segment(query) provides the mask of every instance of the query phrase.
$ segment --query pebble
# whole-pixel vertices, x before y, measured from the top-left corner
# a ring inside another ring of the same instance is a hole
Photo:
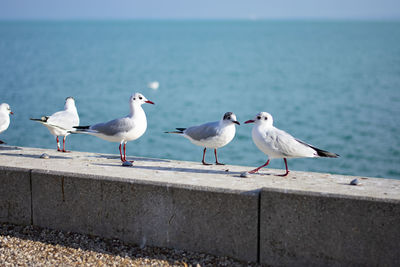
[[[243,172],[239,175],[241,176],[239,177],[246,178],[250,177],[250,173],[246,171],[247,172]]]
[[[69,232],[60,231],[32,226],[21,226],[10,224],[0,223],[0,266],[194,266],[241,266],[260,267],[261,265],[251,262],[243,262],[227,257],[220,257],[203,253],[197,253],[188,251],[146,246],[142,249],[137,246],[128,244],[116,239],[105,239],[98,237]]]
[[[49,159],[50,157],[47,153],[43,153],[40,157],[40,158],[45,159]]]
[[[126,167],[130,167],[133,166],[133,163],[129,161],[124,161],[122,164],[122,166]]]
[[[360,185],[360,184],[357,178],[355,179],[350,182],[350,185]]]

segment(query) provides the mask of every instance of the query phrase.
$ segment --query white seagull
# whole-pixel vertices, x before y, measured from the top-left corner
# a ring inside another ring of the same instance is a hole
[[[6,103],[2,103],[1,105],[0,103],[0,133],[1,133],[8,129],[10,123],[10,119],[9,115],[14,113],[10,110],[10,106]],[[4,144],[6,142],[4,142],[0,140],[0,144]]]
[[[56,136],[57,146],[57,150],[61,152],[70,152],[65,150],[65,142],[66,138],[70,133],[71,130],[73,130],[73,126],[79,125],[79,116],[75,105],[75,101],[73,97],[67,97],[65,101],[64,110],[55,113],[50,116],[44,116],[39,119],[31,118],[31,120],[39,122],[46,126],[52,135]],[[63,150],[60,149],[59,136],[63,136]]]
[[[319,149],[300,140],[295,138],[284,131],[274,127],[272,115],[266,112],[261,112],[256,115],[255,119],[246,121],[245,123],[255,123],[255,124],[252,130],[252,137],[253,141],[260,150],[268,156],[267,162],[263,165],[249,172],[250,173],[256,173],[260,169],[268,165],[271,158],[283,158],[285,163],[286,173],[278,176],[286,176],[289,172],[286,158],[320,157],[331,157],[336,158],[340,155]]]
[[[145,113],[142,107],[144,103],[154,104],[152,101],[148,100],[140,93],[136,93],[130,97],[130,114],[124,117],[112,120],[104,123],[100,123],[89,126],[77,126],[73,133],[83,133],[96,136],[107,141],[120,143],[119,148],[122,163],[126,161],[126,143],[129,141],[135,140],[142,136],[145,132],[147,127],[147,121]],[[122,144],[124,153],[122,154],[121,148]]]
[[[205,165],[212,165],[205,162],[205,154],[207,148],[213,148],[217,165],[225,165],[217,161],[217,148],[223,147],[233,140],[235,133],[236,129],[234,124],[240,125],[236,118],[235,114],[231,112],[226,112],[223,117],[220,121],[211,122],[203,124],[198,126],[194,126],[187,128],[175,128],[179,131],[167,132],[165,133],[172,133],[181,134],[188,139],[194,144],[199,146],[204,147],[202,163]]]

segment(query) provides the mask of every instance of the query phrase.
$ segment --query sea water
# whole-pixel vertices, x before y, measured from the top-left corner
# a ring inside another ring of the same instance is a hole
[[[251,141],[251,125],[242,124],[262,110],[273,114],[275,126],[316,147],[340,154],[338,159],[288,159],[289,170],[313,171],[400,179],[400,22],[294,21],[144,21],[0,21],[0,101],[9,103],[14,113],[9,129],[0,135],[0,139],[11,145],[56,149],[56,142],[45,127],[28,119],[50,114],[63,108],[65,98],[70,95],[75,98],[82,126],[106,121],[129,114],[129,96],[135,92],[140,92],[157,105],[142,105],[148,117],[148,129],[141,139],[127,143],[127,156],[143,156],[201,162],[202,148],[194,145],[181,136],[164,134],[177,127],[186,127],[220,119],[227,110],[234,112],[241,124],[237,129],[236,137],[230,144],[218,150],[219,161],[229,164],[256,166],[263,164],[267,158]],[[119,154],[118,145],[87,135],[69,135],[67,139],[67,150]],[[274,159],[269,166],[284,169],[283,159]],[[159,81],[159,89],[148,89],[148,82]],[[205,160],[215,162],[211,149]]]

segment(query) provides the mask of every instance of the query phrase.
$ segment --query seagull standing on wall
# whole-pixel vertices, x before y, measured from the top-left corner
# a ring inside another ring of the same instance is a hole
[[[57,150],[61,152],[70,152],[65,150],[65,144],[66,136],[68,136],[73,128],[73,126],[79,125],[79,116],[75,105],[75,101],[73,97],[67,97],[65,103],[64,110],[55,113],[50,116],[44,116],[39,119],[30,118],[34,121],[37,121],[46,126],[52,135],[56,136],[57,146]],[[59,136],[63,136],[63,150],[60,149]]]
[[[96,136],[107,141],[120,143],[119,148],[122,163],[126,161],[126,143],[129,141],[136,140],[144,134],[147,128],[147,122],[146,115],[142,107],[144,103],[154,104],[152,101],[148,100],[140,93],[136,93],[131,96],[129,101],[130,105],[130,111],[129,115],[106,122],[96,124],[89,126],[76,126],[73,133],[82,133]],[[123,143],[123,155],[121,148]]]
[[[10,107],[7,103],[4,103],[0,104],[0,133],[1,133],[8,129],[10,122],[10,116],[8,115],[13,114],[13,113],[10,108]],[[6,142],[4,142],[0,140],[0,144],[4,144]]]
[[[337,154],[322,150],[308,144],[273,126],[273,120],[272,115],[266,112],[261,112],[256,115],[255,119],[246,121],[245,123],[255,123],[255,124],[252,130],[252,137],[253,141],[260,150],[268,156],[267,162],[263,165],[249,172],[250,173],[255,173],[269,164],[270,159],[275,158],[283,158],[285,163],[286,173],[278,176],[287,176],[289,172],[287,164],[287,158],[319,157],[331,157],[335,158],[339,156]]]
[[[223,117],[222,120],[213,122],[206,123],[198,126],[194,126],[187,128],[175,128],[179,131],[167,132],[165,133],[173,133],[180,134],[191,141],[194,144],[199,146],[204,147],[203,153],[203,157],[202,161],[203,165],[212,165],[205,162],[205,156],[207,148],[213,148],[217,165],[225,165],[219,162],[218,163],[217,152],[217,148],[223,147],[233,140],[236,131],[235,124],[240,125],[236,118],[235,114],[231,112],[226,112]]]

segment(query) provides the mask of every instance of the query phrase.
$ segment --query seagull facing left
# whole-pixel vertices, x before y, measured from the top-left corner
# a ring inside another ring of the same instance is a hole
[[[147,127],[147,122],[146,115],[142,107],[144,103],[154,104],[153,102],[147,99],[141,93],[136,93],[130,97],[130,111],[129,115],[106,122],[96,124],[89,126],[76,126],[74,131],[70,131],[73,133],[82,133],[96,136],[107,141],[120,143],[119,148],[122,163],[126,161],[126,143],[129,141],[135,140],[142,136],[145,132]],[[123,143],[123,156],[121,149]]]
[[[283,158],[285,163],[286,173],[278,176],[287,176],[289,172],[287,164],[287,158],[319,157],[331,157],[335,158],[340,156],[337,154],[322,150],[308,144],[273,126],[273,120],[272,115],[266,112],[261,112],[256,115],[255,119],[246,121],[245,123],[255,123],[255,124],[252,130],[252,137],[253,141],[260,150],[268,156],[267,162],[263,165],[253,170],[249,171],[249,173],[256,173],[260,169],[268,165],[271,158]]]
[[[0,133],[1,133],[8,129],[10,123],[10,119],[9,115],[14,113],[10,110],[10,106],[6,103],[2,103],[1,105],[0,103]],[[4,144],[6,142],[4,142],[0,140],[0,144]]]
[[[165,132],[166,133],[173,133],[180,134],[190,140],[193,144],[204,147],[203,153],[203,157],[202,161],[203,165],[212,165],[205,162],[205,154],[207,148],[213,148],[217,165],[225,165],[219,162],[218,163],[217,152],[217,148],[223,147],[233,140],[236,131],[235,124],[240,125],[236,118],[235,114],[231,112],[226,112],[223,117],[220,121],[211,122],[200,125],[187,128],[175,128],[179,131]]]
[[[71,130],[73,130],[73,126],[79,125],[79,116],[75,105],[75,101],[73,97],[67,97],[65,101],[64,110],[56,112],[50,116],[44,116],[38,119],[31,118],[31,120],[39,122],[46,126],[52,135],[56,136],[57,146],[57,150],[61,152],[70,152],[65,150],[65,142],[66,138],[70,133]],[[60,149],[59,136],[63,136],[63,150]]]

